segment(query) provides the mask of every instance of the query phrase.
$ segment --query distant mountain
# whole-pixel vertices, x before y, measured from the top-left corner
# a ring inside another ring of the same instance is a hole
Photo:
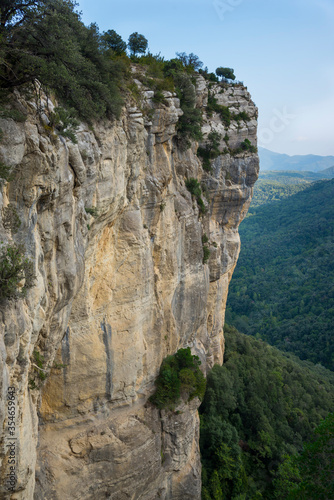
[[[261,171],[274,170],[282,171],[283,170],[319,172],[329,168],[334,168],[334,156],[303,155],[290,156],[285,154],[280,154],[261,147],[259,147],[260,167]]]
[[[321,170],[318,175],[322,175],[325,178],[330,179],[334,178],[334,166],[330,167],[325,169],[326,170]]]

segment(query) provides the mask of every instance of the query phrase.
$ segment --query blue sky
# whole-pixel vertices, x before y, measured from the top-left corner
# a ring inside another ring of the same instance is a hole
[[[137,31],[148,39],[151,53],[159,53],[168,59],[174,57],[176,52],[194,52],[212,72],[219,66],[234,68],[237,79],[243,81],[251,93],[253,100],[259,108],[259,144],[279,153],[334,155],[334,4],[334,0],[165,0],[161,3],[157,0],[79,0],[79,8],[83,14],[82,18],[86,25],[96,21],[102,32],[113,28],[127,41],[129,35]]]

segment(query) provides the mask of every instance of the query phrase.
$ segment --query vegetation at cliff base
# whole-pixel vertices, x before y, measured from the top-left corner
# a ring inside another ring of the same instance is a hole
[[[305,445],[301,454],[285,457],[284,461],[279,467],[276,477],[273,482],[275,489],[275,498],[283,500],[302,500],[306,499],[323,500],[332,500],[334,497],[334,413],[331,413],[321,422],[313,434],[311,439]]]
[[[318,182],[279,203],[273,203],[256,207],[253,214],[245,219],[240,226],[240,233],[242,249],[230,286],[228,298],[227,321],[245,333],[259,337],[283,350],[293,352],[302,359],[321,364],[334,371],[334,346],[333,342],[334,320],[334,267],[333,263],[334,245],[334,180]]]
[[[206,382],[204,377],[199,367],[201,363],[198,357],[191,354],[190,347],[182,349],[179,349],[176,354],[168,356],[163,360],[160,370],[159,375],[155,381],[156,389],[155,393],[150,398],[151,402],[160,409],[165,409],[174,410],[176,405],[179,403],[181,396],[189,401],[196,397],[202,400],[205,392]]]
[[[207,389],[200,409],[201,425],[200,442],[203,472],[203,485],[202,496],[204,500],[276,498],[285,499],[281,491],[288,467],[283,465],[288,460],[296,465],[291,469],[298,469],[298,475],[294,476],[290,471],[289,487],[294,488],[299,485],[294,480],[308,482],[308,478],[316,476],[316,464],[321,457],[324,471],[333,463],[333,447],[327,459],[322,453],[329,450],[333,442],[332,420],[329,420],[325,439],[316,445],[311,453],[306,445],[320,423],[333,410],[334,398],[334,375],[330,371],[300,360],[292,355],[286,355],[262,341],[239,333],[235,328],[226,326],[225,331],[226,343],[225,360],[223,366],[216,365],[207,376]],[[296,496],[290,498],[333,498],[330,496]],[[319,481],[324,488],[327,483],[319,477]]]

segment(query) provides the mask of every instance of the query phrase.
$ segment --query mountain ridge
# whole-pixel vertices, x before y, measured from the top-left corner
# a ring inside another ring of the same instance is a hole
[[[258,151],[260,159],[260,167],[261,171],[270,171],[274,170],[283,171],[281,170],[290,171],[303,171],[320,172],[329,168],[334,168],[334,156],[323,156],[310,154],[306,155],[292,155],[292,156],[285,154],[277,153],[259,146]]]

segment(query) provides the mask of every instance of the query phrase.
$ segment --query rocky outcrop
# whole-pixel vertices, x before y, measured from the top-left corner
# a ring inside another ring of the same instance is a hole
[[[3,303],[0,310],[1,430],[1,498],[18,500],[51,499],[200,499],[200,476],[198,400],[180,404],[175,412],[159,411],[148,402],[162,359],[187,345],[200,357],[204,371],[223,360],[224,345],[223,326],[228,285],[239,254],[238,225],[247,212],[258,171],[258,158],[255,153],[223,154],[213,161],[212,172],[204,172],[194,144],[187,150],[180,149],[176,140],[176,125],[182,112],[176,95],[166,92],[164,103],[153,103],[152,92],[142,87],[143,103],[126,107],[119,121],[95,124],[94,129],[82,124],[77,134],[78,145],[52,134],[47,127],[48,103],[44,101],[44,124],[36,114],[34,104],[17,96],[17,105],[27,112],[27,121],[0,120],[3,135],[0,147],[1,160],[14,168],[15,179],[1,184],[0,209],[13,205],[22,222],[17,234],[1,226],[0,239],[5,246],[14,241],[25,245],[27,256],[34,262],[35,284],[24,299]],[[220,104],[249,114],[250,121],[232,122],[227,132],[217,113],[207,116],[208,83],[201,77],[197,79],[197,105],[203,109],[203,132],[205,139],[212,130],[228,135],[228,146],[236,149],[245,138],[256,144],[257,111],[245,87],[213,85],[210,90]],[[185,185],[186,178],[196,178],[201,182],[206,213],[202,213]],[[203,265],[203,234],[209,237],[210,259]],[[15,450],[15,479],[11,488],[10,454]],[[15,406],[8,405],[8,388],[13,388]],[[9,421],[9,408],[15,408],[15,418]],[[8,432],[9,422],[15,427],[13,437]],[[227,145],[222,137],[220,147],[222,152]]]

